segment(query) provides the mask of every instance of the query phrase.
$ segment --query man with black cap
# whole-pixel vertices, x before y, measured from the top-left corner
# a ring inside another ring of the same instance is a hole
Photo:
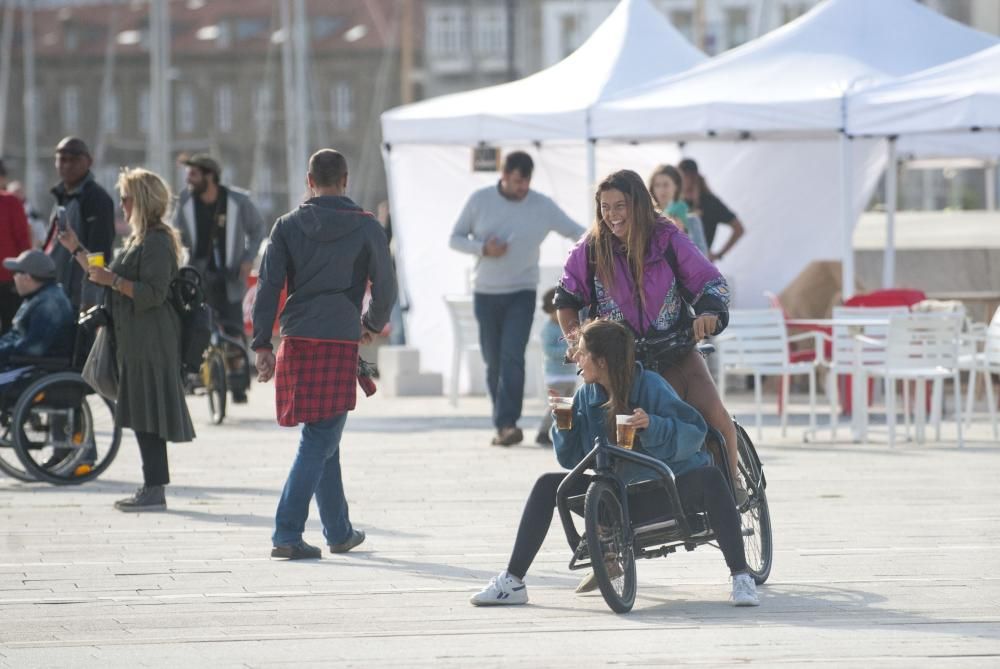
[[[182,162],[187,166],[187,189],[181,194],[172,225],[180,232],[183,244],[189,249],[189,263],[198,269],[205,281],[206,300],[219,315],[224,328],[232,336],[243,337],[242,303],[252,265],[266,231],[263,219],[245,191],[221,184],[221,165],[208,154],[196,154]],[[234,402],[245,401],[245,389],[237,384],[231,386]],[[234,375],[233,382],[238,382],[244,375]]]
[[[95,180],[91,171],[92,159],[87,145],[78,137],[66,137],[58,143],[55,152],[55,165],[61,181],[50,190],[56,201],[56,207],[50,218],[50,225],[44,248],[55,264],[56,278],[66,292],[74,309],[80,310],[101,302],[102,288],[86,281],[84,272],[72,256],[85,248],[92,253],[103,252],[106,267],[110,263],[115,232],[114,225],[114,204],[112,198]],[[80,243],[76,249],[68,249],[59,243],[58,233],[67,227],[73,228]]]
[[[4,269],[12,273],[17,292],[24,299],[13,320],[13,328],[0,338],[0,366],[6,366],[12,356],[50,356],[67,355],[72,352],[75,314],[67,296],[56,280],[56,267],[51,258],[39,250],[28,250],[13,258],[5,258],[2,264]]]

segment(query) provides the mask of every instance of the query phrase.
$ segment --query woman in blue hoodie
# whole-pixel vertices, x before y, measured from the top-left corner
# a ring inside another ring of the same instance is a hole
[[[574,395],[572,429],[551,431],[558,461],[563,467],[572,468],[582,461],[598,437],[614,442],[615,415],[630,414],[637,436],[634,449],[664,462],[673,470],[680,499],[686,511],[706,510],[733,578],[731,601],[738,606],[754,606],[759,603],[753,579],[747,571],[739,517],[728,485],[719,469],[712,465],[704,447],[707,428],[704,420],[694,408],[684,402],[660,375],[643,369],[634,359],[634,340],[628,329],[616,322],[594,321],[583,328],[575,357],[585,384]],[[526,504],[508,567],[470,600],[473,605],[525,604],[528,600],[523,578],[542,544],[552,520],[557,489],[566,473],[543,474],[536,482]],[[618,472],[628,483],[650,478],[650,470],[626,462]],[[639,499],[630,509],[635,520],[658,515],[658,510]],[[584,476],[570,495],[584,494],[590,481]],[[579,590],[587,591],[586,580]]]

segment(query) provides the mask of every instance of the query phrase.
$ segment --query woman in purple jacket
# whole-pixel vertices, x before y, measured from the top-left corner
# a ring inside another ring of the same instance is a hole
[[[598,215],[589,233],[571,250],[555,299],[560,325],[571,347],[578,338],[580,311],[586,309],[589,317],[620,322],[631,329],[637,340],[636,358],[648,369],[659,372],[686,402],[698,409],[709,424],[724,436],[734,482],[738,480],[735,500],[740,504],[747,498],[737,473],[737,440],[735,427],[703,360],[694,345],[705,337],[719,334],[728,323],[729,290],[724,278],[683,232],[655,213],[650,194],[640,176],[631,170],[619,170],[600,182],[595,197]]]

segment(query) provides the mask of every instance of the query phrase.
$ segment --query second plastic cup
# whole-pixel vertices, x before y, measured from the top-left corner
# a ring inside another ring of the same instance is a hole
[[[616,429],[618,446],[629,450],[633,450],[633,445],[635,433],[635,428],[631,423],[633,415],[616,415]]]
[[[558,430],[567,430],[572,429],[573,413],[572,411],[573,397],[552,397],[550,401]]]

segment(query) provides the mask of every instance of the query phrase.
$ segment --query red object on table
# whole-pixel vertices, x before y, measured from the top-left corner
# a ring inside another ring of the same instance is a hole
[[[911,307],[915,304],[926,299],[926,295],[923,291],[914,289],[884,289],[856,295],[845,301],[843,306],[852,307],[881,307],[902,306]],[[850,415],[852,407],[851,375],[841,375],[839,379],[843,411],[844,415]],[[869,406],[871,401],[873,386],[873,380],[869,379],[868,388]]]

